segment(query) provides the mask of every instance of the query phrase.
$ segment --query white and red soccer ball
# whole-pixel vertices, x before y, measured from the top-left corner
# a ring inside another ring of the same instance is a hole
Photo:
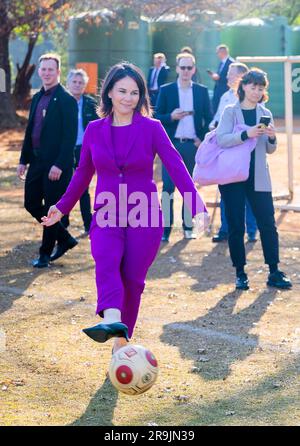
[[[158,370],[158,363],[151,351],[140,345],[128,345],[120,349],[114,354],[113,354],[109,368],[109,376],[112,383],[117,390],[129,395],[135,395],[143,393],[152,387],[157,378]]]

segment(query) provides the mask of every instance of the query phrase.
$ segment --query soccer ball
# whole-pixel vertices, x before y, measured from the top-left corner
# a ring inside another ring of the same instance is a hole
[[[158,370],[158,366],[157,361],[153,354],[147,349],[140,345],[128,345],[121,348],[114,354],[113,354],[109,368],[109,376],[112,383],[117,390],[129,395],[135,395],[143,393],[152,387],[157,378]]]

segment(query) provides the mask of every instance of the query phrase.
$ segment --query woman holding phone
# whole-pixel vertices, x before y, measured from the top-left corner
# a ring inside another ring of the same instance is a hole
[[[246,262],[244,241],[245,221],[245,200],[248,199],[257,222],[261,240],[265,262],[269,267],[269,273],[267,285],[283,289],[291,288],[292,284],[285,274],[278,269],[279,259],[279,244],[278,235],[275,223],[273,202],[271,190],[271,181],[266,156],[276,151],[277,143],[272,114],[263,104],[268,100],[267,89],[269,84],[266,73],[255,67],[243,76],[238,86],[238,101],[233,105],[226,106],[217,129],[217,139],[220,146],[228,149],[243,142],[249,138],[257,138],[256,148],[252,151],[248,179],[242,182],[233,183],[219,186],[222,198],[225,204],[225,209],[229,232],[228,240],[231,259],[236,271],[236,289],[249,290],[249,281],[244,269]],[[246,124],[249,128],[242,132],[234,132],[234,127],[238,124]]]

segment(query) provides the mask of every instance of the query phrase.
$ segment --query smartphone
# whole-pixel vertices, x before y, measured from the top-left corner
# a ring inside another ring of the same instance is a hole
[[[206,72],[211,75],[212,73],[213,75],[213,71],[209,69],[206,69]]]
[[[190,111],[185,111],[185,113],[187,113],[189,115],[193,115],[194,113],[194,111],[192,110]]]
[[[268,127],[269,123],[270,125],[271,119],[269,116],[263,116],[260,118],[259,125],[260,123],[259,128],[263,128]]]

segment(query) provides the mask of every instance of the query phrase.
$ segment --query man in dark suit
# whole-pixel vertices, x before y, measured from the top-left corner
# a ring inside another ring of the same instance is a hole
[[[212,102],[213,104],[213,109],[214,115],[217,111],[220,100],[222,96],[229,88],[227,82],[227,75],[229,67],[231,63],[235,62],[235,60],[229,56],[229,49],[226,45],[222,44],[216,47],[216,53],[220,61],[218,68],[217,73],[210,72],[209,74],[211,78],[215,81],[215,85],[214,90]]]
[[[169,68],[166,64],[166,56],[162,53],[156,53],[153,57],[154,65],[149,70],[147,83],[151,104],[154,108],[155,107],[159,90],[161,86],[167,82],[168,72],[169,74]]]
[[[40,91],[33,96],[28,123],[26,130],[19,163],[17,173],[20,178],[24,177],[27,164],[29,166],[25,181],[25,197],[24,204],[27,211],[40,223],[43,216],[47,215],[49,207],[57,202],[65,191],[72,175],[74,151],[77,131],[77,101],[59,84],[60,66],[60,57],[55,54],[45,54],[40,57],[38,72],[43,85]],[[50,261],[60,257],[68,250],[77,245],[77,240],[70,235],[60,222],[51,227],[43,227],[43,235],[42,242],[39,252],[39,258],[33,261],[33,266],[39,268],[47,267]],[[54,256],[50,257],[57,240],[57,247]]]
[[[80,155],[84,132],[89,122],[99,118],[96,112],[97,105],[97,101],[87,94],[83,94],[89,79],[87,73],[82,69],[72,69],[67,76],[67,87],[70,92],[77,102],[78,108],[78,126],[76,143],[74,152],[75,156],[75,170],[79,163]],[[84,235],[87,235],[89,231],[92,217],[89,190],[87,189],[80,198],[80,209],[84,226]]]
[[[192,54],[182,53],[176,57],[177,66],[176,70],[178,77],[176,82],[162,86],[159,93],[157,103],[155,117],[161,121],[174,145],[182,157],[185,164],[190,174],[192,174],[195,163],[195,155],[198,147],[208,130],[208,126],[212,117],[208,92],[206,87],[199,84],[193,83],[191,79],[195,72],[195,58]],[[165,226],[162,241],[168,241],[173,223],[173,195],[175,187],[173,182],[164,166],[163,165],[162,170],[163,187],[162,204]],[[191,214],[182,206],[182,224],[185,238],[188,239],[194,238]]]

